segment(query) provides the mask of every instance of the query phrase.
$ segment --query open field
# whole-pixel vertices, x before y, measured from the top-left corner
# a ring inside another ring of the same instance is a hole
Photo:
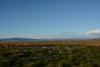
[[[93,39],[89,40],[70,40],[68,41],[64,40],[60,41],[62,40],[56,41],[34,41],[12,42],[0,42],[0,67],[100,67],[100,40],[98,39]]]
[[[0,42],[1,46],[2,44],[5,45],[17,45],[15,46],[22,45],[78,45],[76,44],[83,45],[87,45],[100,46],[100,39],[89,39],[85,40],[61,40],[47,41],[26,41],[12,42]]]

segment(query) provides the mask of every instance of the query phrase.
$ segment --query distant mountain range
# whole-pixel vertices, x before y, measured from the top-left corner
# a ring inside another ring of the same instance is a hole
[[[40,41],[42,39],[36,39],[24,38],[6,38],[4,39],[0,39],[1,42],[5,42],[12,41]]]
[[[6,38],[4,39],[0,39],[0,42],[5,42],[18,41],[37,41],[50,40],[72,40],[74,39],[70,39],[58,38],[49,38],[51,39],[47,38],[41,39],[37,39],[25,38]]]
[[[6,38],[4,39],[0,39],[0,42],[7,42],[20,41],[37,41],[50,40],[81,40],[77,38],[68,39],[60,38],[53,38],[47,39],[49,38],[45,39],[37,39],[25,38]],[[100,38],[92,38],[95,39],[100,39]]]

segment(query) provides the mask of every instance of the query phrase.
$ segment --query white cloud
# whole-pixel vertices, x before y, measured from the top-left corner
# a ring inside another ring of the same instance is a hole
[[[24,16],[28,16],[28,14],[24,14]]]
[[[98,30],[92,30],[85,33],[88,35],[96,35],[100,34],[100,29],[96,29]]]

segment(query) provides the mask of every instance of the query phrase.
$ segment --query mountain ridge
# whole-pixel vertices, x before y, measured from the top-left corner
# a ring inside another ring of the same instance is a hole
[[[37,39],[25,38],[7,38],[3,39],[0,39],[1,42],[12,41],[39,41],[41,39]]]

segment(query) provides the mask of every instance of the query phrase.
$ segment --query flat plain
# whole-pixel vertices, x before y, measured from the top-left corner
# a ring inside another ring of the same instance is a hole
[[[44,41],[31,41],[15,42],[0,42],[0,66],[3,67],[100,67],[100,39],[87,39],[83,40],[60,40]]]

